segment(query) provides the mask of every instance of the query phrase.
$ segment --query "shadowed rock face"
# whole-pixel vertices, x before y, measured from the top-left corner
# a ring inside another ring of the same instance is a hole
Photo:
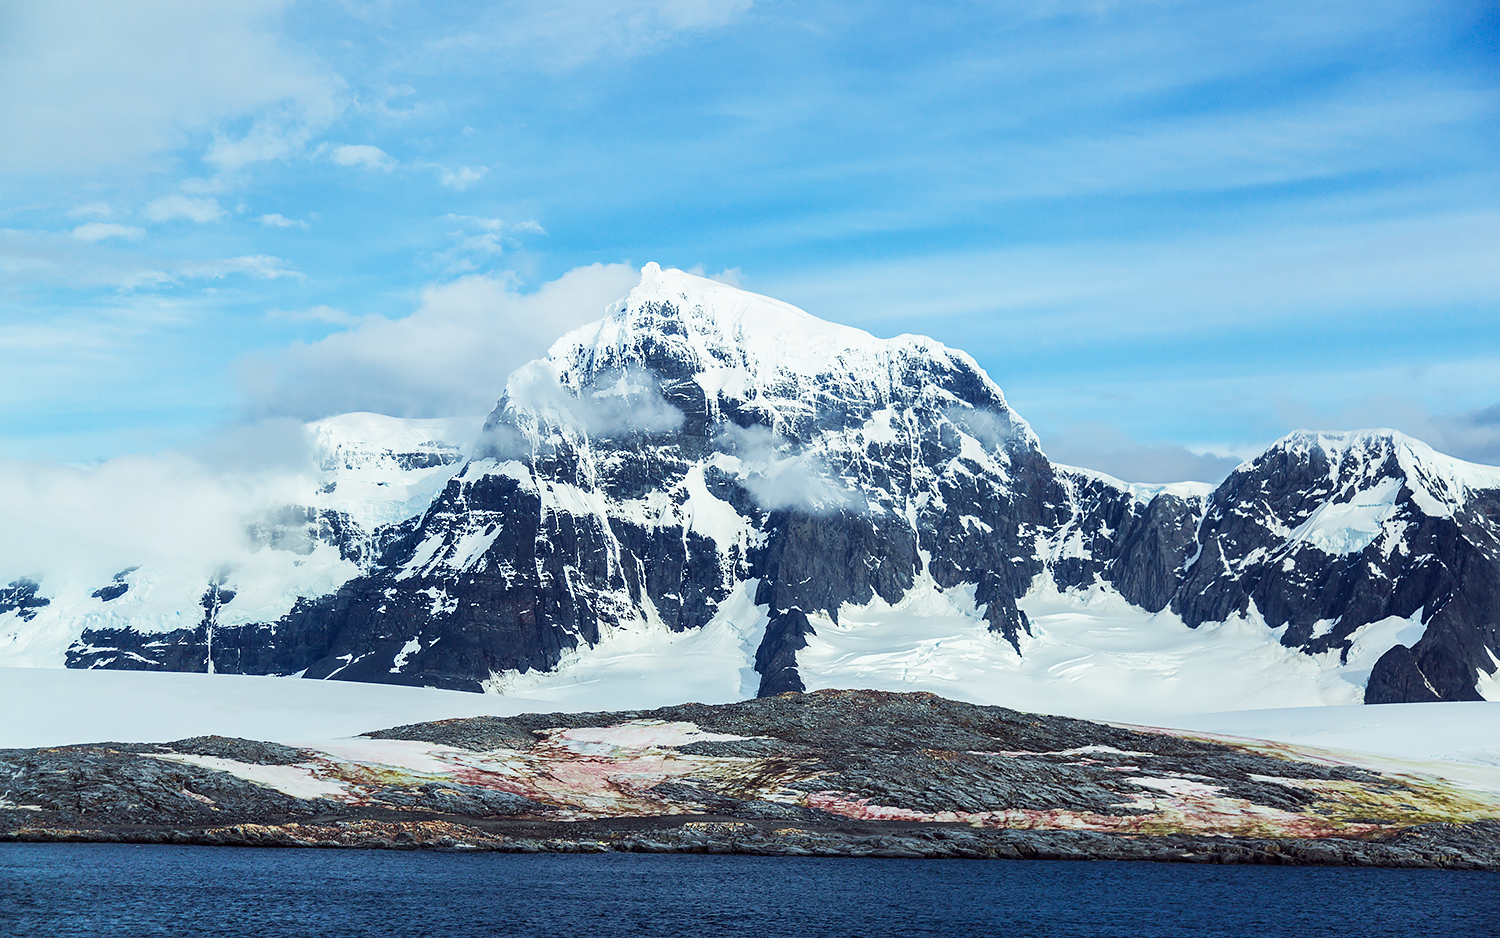
[[[1346,656],[1360,627],[1391,617],[1417,617],[1427,628],[1414,647],[1392,647],[1373,669],[1367,702],[1478,699],[1477,677],[1493,672],[1500,643],[1500,470],[1478,475],[1398,434],[1294,434],[1239,469],[1208,496],[1185,487],[1140,487],[1049,463],[1029,428],[970,357],[918,336],[882,340],[698,278],[648,267],[641,285],[601,322],[562,338],[546,359],[519,370],[488,420],[477,451],[417,519],[369,535],[317,513],[303,520],[367,570],[330,595],[302,600],[277,622],[221,626],[211,601],[197,627],[149,635],[125,629],[91,628],[69,654],[69,665],[267,673],[477,690],[501,672],[555,669],[564,654],[616,628],[696,629],[713,620],[735,589],[748,588],[768,624],[755,659],[763,695],[804,688],[798,659],[817,613],[836,620],[843,605],[899,601],[921,579],[943,589],[969,585],[996,639],[1020,649],[1030,625],[1017,602],[1044,572],[1063,588],[1106,584],[1146,611],[1171,610],[1189,626],[1258,614],[1287,647]]]

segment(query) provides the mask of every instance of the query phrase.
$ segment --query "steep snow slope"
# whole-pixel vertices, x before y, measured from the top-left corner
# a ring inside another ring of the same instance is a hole
[[[293,557],[288,544],[337,545],[347,576],[252,606],[239,580],[209,588],[198,624],[74,628],[73,666],[200,668],[544,695],[562,701],[579,686],[629,697],[637,684],[712,699],[835,685],[932,690],[960,698],[1104,717],[1124,704],[1152,712],[1396,700],[1475,699],[1500,694],[1500,469],[1463,464],[1391,431],[1289,435],[1218,485],[1134,486],[1095,472],[1050,464],[1029,428],[969,356],[922,337],[877,338],[722,284],[648,264],[631,294],[513,375],[466,462],[443,430],[369,415],[347,415],[314,427],[324,457],[320,487],[272,539],[272,556]],[[20,584],[0,597],[13,621],[46,613]]]

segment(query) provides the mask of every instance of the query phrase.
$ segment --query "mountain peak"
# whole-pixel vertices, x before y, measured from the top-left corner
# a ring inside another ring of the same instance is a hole
[[[636,288],[607,309],[605,318],[567,333],[552,346],[546,359],[524,367],[512,376],[509,394],[513,401],[543,370],[576,393],[602,376],[638,369],[693,379],[706,394],[744,401],[767,398],[810,400],[824,392],[881,406],[900,396],[918,394],[939,375],[967,375],[970,388],[963,396],[973,406],[1006,408],[1001,391],[970,356],[922,335],[879,338],[863,330],[820,319],[790,304],[697,275],[648,263]]]
[[[1275,442],[1265,453],[1236,470],[1236,474],[1251,478],[1282,459],[1306,465],[1318,475],[1326,474],[1326,484],[1346,495],[1364,491],[1384,480],[1399,480],[1408,489],[1415,504],[1428,516],[1448,516],[1467,501],[1470,493],[1500,490],[1500,467],[1472,464],[1435,450],[1427,444],[1389,427],[1348,431],[1294,431]]]
[[[603,320],[564,336],[553,348],[553,357],[565,346],[583,343],[621,348],[644,334],[679,337],[697,351],[722,361],[731,350],[740,350],[739,358],[758,370],[821,361],[826,363],[811,373],[826,370],[827,361],[844,349],[878,353],[894,345],[920,344],[929,349],[942,349],[938,343],[923,337],[904,336],[889,340],[880,339],[862,330],[820,319],[793,305],[714,280],[671,268],[663,269],[653,262],[643,266],[641,280],[631,292],[611,307]]]

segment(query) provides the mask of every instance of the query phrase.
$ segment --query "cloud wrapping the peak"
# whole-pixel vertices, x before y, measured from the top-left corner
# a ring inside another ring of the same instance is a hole
[[[303,424],[292,421],[270,421],[224,430],[194,452],[169,452],[153,456],[121,456],[89,469],[0,458],[0,528],[13,535],[0,540],[0,584],[18,577],[41,575],[44,596],[66,587],[93,589],[127,567],[144,565],[164,577],[157,587],[181,585],[189,607],[213,572],[247,562],[259,548],[246,527],[281,506],[305,501],[316,479],[311,438]]]
[[[818,453],[790,443],[776,435],[770,428],[758,425],[744,428],[730,425],[718,439],[719,445],[740,460],[741,483],[763,510],[787,509],[815,513],[843,511],[864,511],[869,507],[862,494],[847,487]]]
[[[538,445],[545,445],[551,426],[597,438],[612,438],[636,434],[653,435],[673,432],[681,427],[685,415],[665,398],[656,376],[641,369],[628,368],[594,376],[594,383],[575,391],[562,383],[556,366],[545,360],[534,360],[513,371],[507,382],[506,397],[509,408],[526,416],[521,422],[529,428],[533,416],[537,421]],[[480,454],[505,459],[525,456],[532,446],[522,432],[504,422],[487,428],[479,448]]]

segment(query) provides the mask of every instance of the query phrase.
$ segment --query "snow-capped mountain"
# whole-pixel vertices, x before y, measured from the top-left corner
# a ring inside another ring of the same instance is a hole
[[[1204,710],[1323,703],[1500,698],[1495,649],[1500,649],[1500,469],[1463,464],[1391,431],[1290,435],[1218,485],[1139,486],[1048,462],[1032,432],[970,356],[919,336],[880,339],[722,284],[648,264],[638,287],[597,322],[563,336],[544,358],[517,371],[465,455],[456,428],[352,414],[314,425],[321,468],[305,499],[265,521],[263,570],[243,566],[220,574],[176,621],[136,613],[152,571],[127,571],[89,597],[49,596],[47,583],[15,583],[0,598],[0,664],[36,663],[63,638],[68,665],[287,674],[475,690],[594,686],[604,707],[611,687],[656,680],[707,700],[838,685],[937,690],[969,699],[1064,712],[1101,712],[1123,696],[1153,694]],[[249,603],[239,582],[276,593]],[[16,648],[41,650],[19,662]]]

